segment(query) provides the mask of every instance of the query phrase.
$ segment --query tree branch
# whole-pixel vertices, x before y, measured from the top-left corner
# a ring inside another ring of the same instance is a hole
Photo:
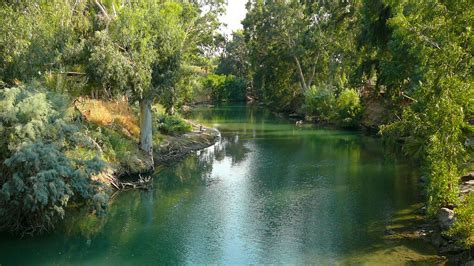
[[[86,73],[80,72],[64,72],[60,71],[62,72],[51,72],[52,74],[56,74],[61,75],[59,74],[70,76],[82,76],[86,75]]]
[[[106,17],[110,22],[110,17],[105,9],[98,0],[95,0],[96,5],[98,6],[101,11]]]

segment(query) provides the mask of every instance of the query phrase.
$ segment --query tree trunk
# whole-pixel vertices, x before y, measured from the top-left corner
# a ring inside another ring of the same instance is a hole
[[[302,89],[303,93],[307,91],[311,86],[313,82],[315,74],[316,69],[316,65],[318,61],[319,57],[319,52],[318,55],[316,57],[314,64],[311,68],[311,72],[309,74],[308,80],[305,79],[305,75],[304,75],[302,67],[299,60],[296,56],[292,56],[295,61],[297,67],[299,79],[300,79],[300,85]]]
[[[139,102],[140,106],[140,141],[139,146],[140,144],[140,149],[144,151],[148,155],[149,155],[153,163],[153,151],[152,128],[152,119],[151,100],[143,99]]]
[[[298,70],[298,72],[300,80],[301,88],[302,86],[303,93],[307,91],[308,87],[306,83],[302,68],[300,63],[297,57],[295,56],[293,57],[297,66]]]

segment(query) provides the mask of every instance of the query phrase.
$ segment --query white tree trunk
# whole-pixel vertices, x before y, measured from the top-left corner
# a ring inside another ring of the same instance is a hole
[[[309,74],[308,80],[306,80],[302,67],[299,60],[296,56],[293,56],[294,59],[297,67],[299,79],[300,79],[300,85],[303,91],[303,93],[307,91],[311,86],[313,82],[315,74],[316,69],[316,65],[318,61],[319,57],[319,53],[318,53],[313,64],[315,64],[311,67],[311,71]]]
[[[302,68],[300,63],[297,57],[295,56],[293,57],[297,66],[299,76],[300,80],[301,88],[302,86],[303,93],[307,91],[308,89],[308,87],[306,83]]]
[[[140,144],[140,149],[144,151],[148,155],[149,155],[153,163],[153,151],[152,128],[152,119],[151,100],[142,99],[139,104],[140,104],[140,141],[139,146]]]

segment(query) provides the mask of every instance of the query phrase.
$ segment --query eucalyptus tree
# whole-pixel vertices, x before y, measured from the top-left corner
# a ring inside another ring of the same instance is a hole
[[[276,91],[277,97],[290,98],[279,102],[286,103],[302,95],[316,82],[326,81],[329,73],[334,73],[338,71],[343,62],[352,60],[350,56],[342,57],[343,53],[351,53],[354,44],[353,35],[349,29],[354,24],[355,12],[358,2],[353,1],[273,1],[268,2],[256,0],[247,2],[248,13],[244,21],[244,31],[247,44],[250,62],[256,85],[261,87],[266,95],[273,97]],[[295,90],[296,83],[300,90]],[[270,99],[270,101],[278,101],[278,99]]]
[[[223,51],[219,59],[219,64],[216,70],[217,74],[233,75],[244,78],[247,74],[249,65],[248,58],[248,52],[244,37],[244,33],[241,29],[237,31],[232,33],[232,39],[227,40]]]
[[[224,1],[220,0],[208,0],[206,1],[180,1],[182,8],[179,17],[179,25],[184,32],[183,38],[180,41],[178,50],[175,54],[179,54],[179,65],[174,73],[169,79],[168,86],[163,86],[159,98],[160,103],[164,105],[167,113],[172,115],[177,104],[183,102],[183,97],[189,93],[189,86],[192,80],[196,80],[200,73],[209,71],[212,64],[212,59],[217,53],[219,48],[223,42],[223,36],[217,31],[221,24],[218,17],[224,12]]]
[[[140,148],[152,158],[153,154],[152,125],[152,112],[151,107],[155,99],[163,89],[172,85],[173,77],[179,69],[182,59],[181,46],[185,37],[184,29],[180,25],[183,8],[179,3],[171,2],[141,1],[123,7],[114,19],[108,26],[108,32],[113,44],[110,49],[120,54],[117,58],[122,58],[117,66],[117,70],[124,70],[121,76],[110,75],[121,80],[119,82],[132,99],[138,101],[140,106]]]
[[[69,49],[75,46],[78,40],[85,38],[91,28],[91,12],[88,7],[88,1],[51,0],[51,1],[40,0],[36,1],[0,1],[0,78],[11,85],[20,81],[26,82],[35,79],[42,79],[46,74],[63,72],[65,65],[65,57]]]
[[[215,31],[218,25],[217,16],[220,9],[205,12],[199,3],[184,1],[163,1],[143,0],[128,2],[115,9],[113,15],[108,14],[110,11],[105,4],[100,6],[101,12],[105,14],[106,23],[102,30],[95,33],[86,46],[88,62],[86,67],[88,75],[95,84],[103,87],[106,95],[126,94],[134,101],[138,101],[140,108],[140,148],[152,157],[153,152],[152,129],[152,105],[156,99],[165,105],[167,112],[172,113],[179,93],[180,80],[188,73],[182,66],[196,64],[211,53],[217,38]],[[213,1],[205,5],[222,6],[221,1]]]

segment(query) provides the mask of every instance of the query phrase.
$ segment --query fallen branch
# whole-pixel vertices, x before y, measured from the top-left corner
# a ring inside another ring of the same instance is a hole
[[[152,176],[142,177],[140,174],[140,177],[138,181],[134,182],[120,182],[120,190],[135,189],[143,189],[147,190],[152,188],[153,187],[153,183],[152,180],[153,180]]]
[[[82,76],[86,75],[86,73],[80,72],[75,72],[67,71],[65,72],[62,71],[58,72],[50,72],[53,74],[63,75],[72,76]]]

